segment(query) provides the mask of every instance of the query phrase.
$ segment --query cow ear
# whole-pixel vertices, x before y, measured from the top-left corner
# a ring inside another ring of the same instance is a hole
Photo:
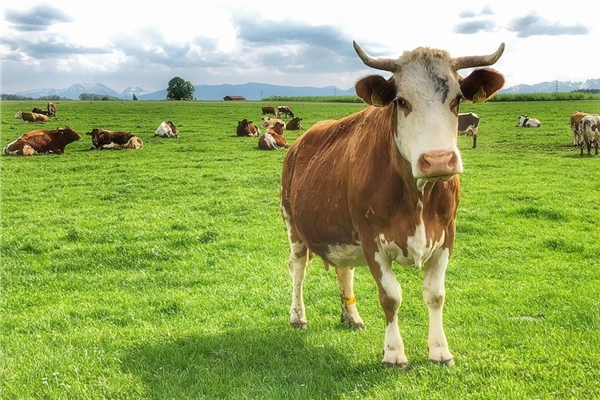
[[[355,89],[357,96],[361,98],[365,102],[370,105],[377,106],[385,106],[392,102],[396,96],[396,91],[395,82],[393,78],[387,80],[379,75],[369,75],[357,81],[355,85]]]
[[[475,103],[483,102],[489,99],[495,95],[497,91],[501,89],[505,81],[503,76],[495,70],[489,68],[475,69],[468,77],[459,79],[461,90],[465,99],[472,101]]]

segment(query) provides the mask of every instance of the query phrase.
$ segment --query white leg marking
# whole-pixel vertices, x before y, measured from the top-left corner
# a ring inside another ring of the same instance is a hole
[[[428,336],[429,358],[432,361],[445,363],[450,365],[453,364],[453,357],[449,350],[447,340],[444,332],[442,315],[445,298],[445,273],[449,257],[449,249],[439,249],[427,263],[425,267],[425,275],[422,290],[424,300],[428,308],[429,314],[429,332]]]
[[[397,312],[402,300],[402,292],[401,287],[398,283],[390,261],[383,257],[381,251],[375,254],[375,261],[379,264],[381,273],[381,286],[383,293],[380,293],[380,301],[385,314],[387,323],[384,341],[384,356],[382,362],[389,364],[405,366],[408,365],[408,360],[405,354],[403,341],[399,329]]]
[[[340,291],[342,313],[341,316],[341,322],[350,328],[364,328],[364,323],[357,310],[355,302],[356,301],[353,289],[353,285],[354,267],[341,267],[336,269],[336,272],[338,280]]]
[[[291,243],[290,248],[289,270],[292,280],[293,291],[292,296],[292,302],[290,310],[290,324],[295,327],[303,329],[307,327],[307,322],[305,314],[305,308],[303,298],[303,285],[305,274],[306,265],[308,260],[306,248],[300,243]],[[303,254],[302,256],[298,256],[298,254]]]

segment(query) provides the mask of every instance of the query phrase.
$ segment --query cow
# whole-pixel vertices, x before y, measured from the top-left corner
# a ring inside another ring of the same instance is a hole
[[[407,367],[408,363],[399,329],[397,312],[402,298],[401,289],[392,267],[393,262],[424,270],[423,297],[429,311],[429,359],[435,363],[454,364],[443,328],[442,315],[445,296],[444,277],[455,238],[455,222],[460,193],[459,175],[463,170],[457,139],[459,104],[462,99],[480,102],[492,97],[504,84],[503,76],[490,68],[477,68],[465,79],[458,75],[458,70],[493,65],[504,52],[504,43],[491,55],[453,58],[445,51],[422,47],[405,53],[398,59],[372,58],[354,41],[354,48],[362,62],[372,68],[393,73],[389,80],[379,75],[369,75],[358,80],[355,85],[356,94],[371,107],[338,120],[331,120],[315,124],[292,144],[285,157],[281,177],[280,199],[281,213],[287,230],[290,247],[288,266],[292,280],[292,300],[290,310],[290,325],[304,330],[307,326],[303,296],[303,283],[308,260],[313,253],[321,257],[326,267],[335,265],[341,300],[341,321],[349,328],[363,328],[364,323],[357,311],[353,286],[354,266],[367,265],[377,285],[380,304],[385,314],[384,364]]]
[[[583,156],[584,148],[586,146],[588,155],[591,155],[591,148],[595,147],[595,155],[598,155],[600,142],[600,115],[596,114],[588,114],[581,119],[579,131],[579,139],[580,155]]]
[[[245,136],[256,137],[261,134],[260,129],[251,121],[245,118],[243,120],[239,121],[237,126],[236,131],[237,136]]]
[[[467,113],[459,113],[458,118],[458,135],[463,134],[469,137],[473,137],[473,144],[472,148],[476,148],[477,139],[478,131],[478,126],[480,121],[480,117],[474,113],[471,112]]]
[[[277,109],[277,117],[282,116],[280,115],[285,115],[291,118],[294,118],[294,114],[290,108],[289,106],[278,106]]]
[[[35,107],[32,109],[32,113],[36,113],[41,114],[48,116],[55,116],[56,114],[56,106],[54,103],[50,102],[47,105],[47,109],[45,110]]]
[[[66,146],[71,143],[80,139],[80,135],[75,131],[66,125],[65,127],[53,130],[35,130],[27,133],[5,146],[3,150],[3,154],[8,155],[23,155],[46,154],[50,153],[57,154],[63,154]]]
[[[99,150],[108,149],[135,148],[142,148],[143,142],[136,136],[130,132],[124,132],[114,131],[103,129],[95,128],[85,134],[91,136],[92,145],[91,149]],[[132,141],[130,140],[133,138],[137,138]]]
[[[258,148],[264,150],[272,150],[287,149],[289,146],[286,139],[283,135],[283,123],[277,122],[273,127],[268,129],[264,134],[259,137]]]
[[[26,122],[48,122],[49,119],[48,116],[42,114],[31,112],[22,112],[20,111],[15,114],[15,118],[19,118]]]
[[[270,114],[276,116],[277,116],[277,112],[273,106],[264,106],[261,108],[262,114],[263,115]]]
[[[581,122],[581,121],[585,116],[590,114],[583,112],[574,112],[570,117],[570,124],[572,132],[573,138],[573,146],[579,146],[580,134],[579,130]]]
[[[537,119],[533,118],[529,118],[528,116],[522,115],[519,118],[519,123],[518,121],[517,127],[539,127],[541,126],[541,122]]]
[[[268,128],[272,128],[277,123],[281,123],[285,128],[286,123],[282,119],[266,117],[262,117],[263,125],[264,127]]]
[[[157,136],[165,138],[178,138],[179,136],[179,132],[175,125],[174,125],[172,121],[163,122],[165,121],[163,121],[155,131],[155,136]]]
[[[302,118],[298,117],[293,117],[291,120],[286,123],[285,128],[287,130],[302,130],[304,129],[301,124]]]

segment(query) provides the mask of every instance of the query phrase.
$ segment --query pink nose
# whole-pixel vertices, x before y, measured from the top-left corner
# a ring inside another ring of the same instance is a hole
[[[421,155],[418,161],[419,170],[427,177],[446,176],[455,174],[460,172],[458,166],[458,158],[455,152],[449,151],[433,151]]]

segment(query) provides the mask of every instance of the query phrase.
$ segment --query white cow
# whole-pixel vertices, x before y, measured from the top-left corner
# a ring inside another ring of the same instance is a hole
[[[519,117],[519,123],[518,121],[517,127],[539,127],[541,126],[541,122],[537,119],[533,118],[529,118],[528,116],[523,115]]]
[[[169,122],[162,122],[156,130],[155,132],[155,136],[163,137],[168,138],[178,138],[179,136],[179,131],[171,121],[167,121]]]

